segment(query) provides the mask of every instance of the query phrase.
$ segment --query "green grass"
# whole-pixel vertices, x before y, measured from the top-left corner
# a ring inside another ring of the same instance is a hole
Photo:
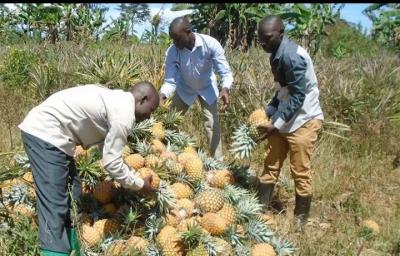
[[[313,226],[308,227],[306,234],[296,234],[291,227],[292,212],[294,205],[294,195],[293,188],[286,184],[280,187],[280,196],[287,208],[287,213],[275,216],[275,228],[295,242],[299,250],[298,255],[400,255],[400,171],[393,170],[392,162],[400,150],[399,142],[400,126],[400,59],[391,53],[383,51],[379,58],[359,57],[328,58],[318,55],[314,62],[320,89],[320,99],[326,121],[312,159],[314,198],[312,210]],[[120,57],[131,55],[130,63],[139,63],[135,75],[130,78],[149,80],[159,87],[163,78],[162,67],[165,49],[154,46],[111,44],[62,44],[55,46],[25,45],[13,46],[1,51],[0,64],[0,78],[4,78],[5,67],[9,65],[7,56],[16,48],[35,53],[40,57],[32,59],[33,66],[29,66],[28,76],[15,78],[25,83],[16,85],[11,76],[7,76],[7,80],[0,79],[0,129],[0,152],[18,151],[21,147],[17,125],[31,108],[52,92],[84,82],[93,82],[97,77],[84,77],[79,74],[89,67],[82,66],[77,56],[90,56],[100,49],[105,52],[112,51]],[[252,49],[249,53],[229,52],[228,56],[234,75],[235,80],[231,97],[231,104],[227,111],[221,115],[224,149],[228,153],[231,132],[248,116],[251,111],[265,104],[273,94],[272,78],[267,54],[258,49]],[[0,248],[2,255],[35,255],[34,242],[36,238],[35,231],[27,224],[19,223],[13,231],[0,231]],[[188,121],[183,124],[183,130],[191,134],[195,134],[200,146],[206,148],[207,144],[199,104],[195,104],[186,116]],[[360,226],[361,221],[367,218],[375,220],[380,226],[381,232],[376,235],[367,234]],[[251,163],[254,168],[261,170],[265,152],[264,145],[259,145],[253,156]],[[50,65],[49,74],[35,79],[33,75],[39,68],[43,68]],[[291,179],[287,161],[281,174]],[[349,129],[343,127],[327,122],[337,122],[347,125]],[[230,160],[232,156],[227,155],[226,160]],[[28,239],[25,245],[23,239]]]

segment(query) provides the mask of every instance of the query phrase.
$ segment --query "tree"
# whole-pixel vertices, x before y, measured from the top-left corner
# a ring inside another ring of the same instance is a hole
[[[383,45],[390,46],[394,46],[398,49],[400,49],[400,4],[396,4],[372,4],[363,11],[363,14],[367,16],[371,20],[373,24],[372,32],[371,33],[373,38],[379,43]]]
[[[123,3],[122,5],[121,3],[118,9],[121,11],[121,15],[124,20],[129,21],[125,24],[127,24],[127,30],[131,32],[131,35],[135,34],[134,25],[138,23],[138,24],[142,23],[148,19],[150,18],[150,10],[148,4],[127,4]]]

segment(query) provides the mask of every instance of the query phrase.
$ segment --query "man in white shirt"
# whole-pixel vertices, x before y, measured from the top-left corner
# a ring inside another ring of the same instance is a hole
[[[178,17],[171,22],[169,29],[170,36],[173,40],[174,44],[169,47],[166,53],[165,68],[165,76],[164,83],[160,90],[160,98],[161,102],[175,94],[172,100],[172,107],[184,114],[198,97],[201,105],[204,119],[204,124],[206,131],[211,155],[220,159],[222,158],[222,148],[218,110],[218,96],[223,100],[225,109],[229,103],[229,94],[233,81],[233,77],[223,49],[219,42],[215,39],[207,35],[192,32],[190,23],[188,19],[183,17]],[[219,74],[221,78],[222,88],[220,93],[217,86],[217,81],[213,69]]]
[[[22,140],[31,164],[37,198],[37,205],[39,221],[39,230],[40,246],[42,255],[69,255],[76,243],[72,237],[76,237],[76,230],[71,225],[69,210],[71,205],[68,195],[68,180],[72,180],[72,190],[73,198],[79,202],[81,188],[80,179],[77,173],[73,157],[75,146],[80,145],[85,149],[93,145],[99,144],[102,149],[104,168],[107,173],[124,187],[135,191],[156,192],[150,185],[151,178],[147,177],[143,179],[125,164],[121,155],[131,129],[135,121],[139,122],[148,118],[159,105],[159,95],[153,85],[147,82],[141,82],[131,87],[128,92],[120,90],[113,90],[97,85],[87,85],[70,88],[53,94],[39,105],[32,109],[20,125]]]

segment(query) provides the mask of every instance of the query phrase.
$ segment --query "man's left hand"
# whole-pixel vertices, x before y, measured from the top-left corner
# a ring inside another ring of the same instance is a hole
[[[222,109],[222,111],[225,111],[229,103],[229,93],[228,89],[224,88],[223,88],[220,93],[220,94],[219,98],[223,101],[224,105]]]
[[[276,127],[271,124],[267,124],[269,125],[262,125],[257,127],[257,129],[259,133],[258,141],[261,141],[267,138],[276,130],[277,130]]]

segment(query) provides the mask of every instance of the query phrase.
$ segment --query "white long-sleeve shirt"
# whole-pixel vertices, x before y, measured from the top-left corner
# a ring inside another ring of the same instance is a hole
[[[135,121],[135,101],[132,93],[119,90],[112,90],[102,86],[93,84],[74,87],[57,92],[52,95],[39,105],[32,109],[28,114],[24,120],[18,127],[23,131],[39,138],[55,146],[70,156],[74,156],[74,150],[76,145],[80,145],[85,149],[97,144],[103,145],[102,151],[104,168],[107,173],[113,178],[127,188],[138,190],[143,187],[143,180],[125,164],[122,158],[122,152],[124,147],[127,143],[127,137]]]
[[[200,95],[210,106],[216,101],[219,95],[216,77],[214,71],[221,76],[222,84],[222,88],[231,89],[233,81],[233,76],[229,65],[226,59],[224,50],[219,42],[214,38],[205,34],[195,33],[195,44],[192,50],[185,49],[178,49],[175,45],[171,45],[166,52],[165,67],[165,77],[164,82],[159,92],[169,98],[175,91],[185,103],[190,106]]]

